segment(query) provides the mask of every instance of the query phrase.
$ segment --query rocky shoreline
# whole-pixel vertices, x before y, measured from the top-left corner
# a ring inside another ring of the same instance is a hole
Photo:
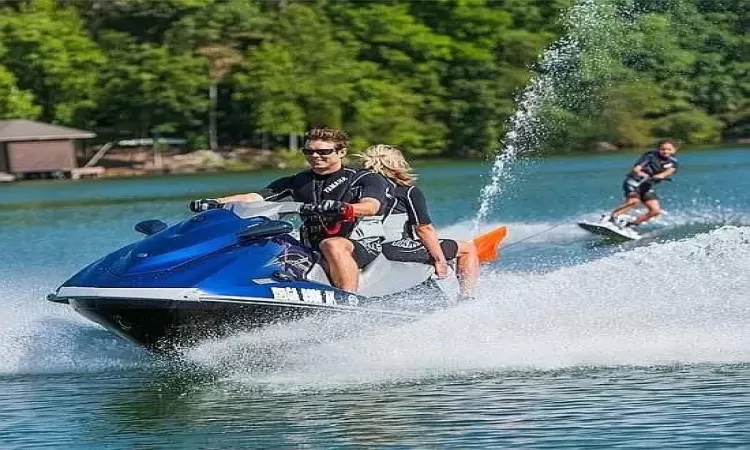
[[[225,151],[200,150],[186,153],[175,151],[132,150],[108,153],[97,162],[97,166],[102,168],[101,176],[108,177],[136,176],[160,174],[179,174],[203,172],[242,171],[269,169],[284,169],[304,165],[304,160],[299,154],[286,151],[276,151],[248,148],[236,148]]]
[[[205,172],[269,170],[304,167],[305,163],[304,158],[298,150],[273,150],[241,147],[217,151],[199,150],[185,153],[175,149],[156,151],[146,148],[111,151],[98,161],[96,165],[104,169],[102,176],[135,176],[159,174],[175,174]],[[614,152],[623,150],[611,144],[600,142],[595,145],[594,149],[596,153]],[[81,167],[86,161],[79,161]]]

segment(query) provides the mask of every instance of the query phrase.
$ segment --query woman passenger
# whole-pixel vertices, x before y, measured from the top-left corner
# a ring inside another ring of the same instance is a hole
[[[448,261],[456,260],[456,267],[461,289],[461,300],[474,298],[476,281],[479,275],[479,261],[474,243],[470,241],[459,241],[448,239],[439,239],[428,212],[424,194],[414,183],[417,177],[399,149],[395,146],[380,144],[368,147],[364,153],[359,155],[363,161],[363,167],[383,176],[392,184],[394,196],[397,200],[393,207],[392,214],[405,213],[408,217],[408,223],[402,239],[383,244],[383,254],[393,260],[406,260],[434,265],[436,275],[441,278],[448,276]]]

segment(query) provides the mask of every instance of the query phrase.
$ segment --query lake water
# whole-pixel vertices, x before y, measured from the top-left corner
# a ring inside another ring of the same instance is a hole
[[[597,218],[621,201],[620,184],[637,153],[521,161],[484,227],[507,223],[510,233],[499,263],[484,268],[477,301],[436,313],[414,323],[326,339],[313,319],[207,342],[187,351],[179,364],[156,359],[80,317],[65,306],[44,301],[45,296],[85,264],[139,237],[131,226],[141,219],[159,218],[171,223],[187,216],[188,199],[251,191],[282,173],[201,175],[107,180],[40,182],[0,185],[0,390],[0,448],[293,448],[455,448],[478,447],[539,448],[750,448],[750,149],[720,149],[680,153],[681,169],[673,183],[664,183],[658,188],[666,213],[644,229],[644,240],[616,246],[604,243],[574,226],[577,220]],[[470,237],[479,193],[489,174],[489,164],[448,163],[421,167],[420,173],[434,219],[445,236]]]

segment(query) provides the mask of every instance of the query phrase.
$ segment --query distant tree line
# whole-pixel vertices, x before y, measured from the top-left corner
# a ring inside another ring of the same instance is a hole
[[[106,139],[161,136],[188,137],[193,148],[258,144],[270,148],[295,147],[298,137],[311,125],[337,126],[349,131],[357,148],[376,142],[399,144],[413,156],[472,156],[496,152],[517,94],[527,82],[539,52],[565,32],[558,18],[574,0],[309,0],[0,0],[0,119],[27,118],[94,130]],[[572,105],[550,107],[544,112],[559,125],[546,145],[557,152],[588,149],[597,141],[625,147],[645,145],[655,137],[668,136],[690,143],[712,143],[750,135],[750,10],[746,0],[641,0],[642,6],[623,0],[637,11],[620,43],[614,58],[604,67],[591,66],[581,81],[589,84],[585,100]]]

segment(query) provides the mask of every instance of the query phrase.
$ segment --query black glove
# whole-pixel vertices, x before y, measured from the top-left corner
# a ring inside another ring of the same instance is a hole
[[[350,204],[343,202],[331,200],[325,200],[318,204],[303,204],[300,209],[300,214],[317,214],[331,216],[343,216],[351,206]]]
[[[212,209],[217,209],[222,207],[224,205],[215,199],[198,199],[196,200],[192,200],[189,204],[189,209],[195,213],[206,211]]]

